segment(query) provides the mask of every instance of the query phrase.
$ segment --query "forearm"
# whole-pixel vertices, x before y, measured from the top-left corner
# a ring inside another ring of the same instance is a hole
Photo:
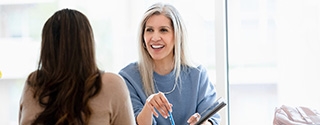
[[[146,104],[138,115],[136,119],[137,124],[140,125],[152,125],[152,115],[153,115],[151,110],[147,107],[147,106]]]

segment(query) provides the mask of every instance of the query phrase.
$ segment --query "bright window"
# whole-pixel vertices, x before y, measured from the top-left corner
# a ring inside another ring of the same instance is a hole
[[[230,123],[232,125],[242,125],[246,124],[259,125],[271,125],[274,115],[274,109],[284,104],[294,106],[309,106],[313,108],[320,109],[320,94],[317,94],[317,87],[320,82],[320,48],[320,43],[319,39],[320,29],[320,2],[317,0],[228,0],[228,53],[229,65]]]

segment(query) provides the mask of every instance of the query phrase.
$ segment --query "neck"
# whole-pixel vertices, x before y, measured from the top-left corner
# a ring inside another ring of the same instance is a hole
[[[161,75],[165,75],[168,74],[173,70],[174,66],[174,61],[172,60],[168,61],[154,61],[154,71]]]

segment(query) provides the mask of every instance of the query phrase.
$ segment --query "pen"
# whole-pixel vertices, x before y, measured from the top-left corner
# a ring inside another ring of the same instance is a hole
[[[171,112],[169,110],[169,117],[171,124],[171,125],[175,125],[175,123]]]

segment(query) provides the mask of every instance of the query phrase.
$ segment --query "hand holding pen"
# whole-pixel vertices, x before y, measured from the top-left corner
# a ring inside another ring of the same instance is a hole
[[[155,116],[158,117],[158,115],[156,111],[155,112],[155,108],[159,111],[164,118],[168,118],[169,117],[171,125],[175,125],[175,124],[172,113],[172,104],[170,104],[165,96],[162,92],[159,92],[159,93],[151,95],[148,97],[146,105],[147,104],[149,106]]]
[[[169,113],[170,112],[172,112],[172,104],[170,104],[165,96],[162,92],[158,92],[160,93],[153,94],[148,97],[146,101],[146,105],[149,107],[152,112],[154,116],[158,117],[159,116],[157,112],[156,113],[156,109],[164,118],[168,118],[170,116]]]
[[[173,117],[172,112],[169,112],[169,116],[171,125],[175,125],[175,123]]]

